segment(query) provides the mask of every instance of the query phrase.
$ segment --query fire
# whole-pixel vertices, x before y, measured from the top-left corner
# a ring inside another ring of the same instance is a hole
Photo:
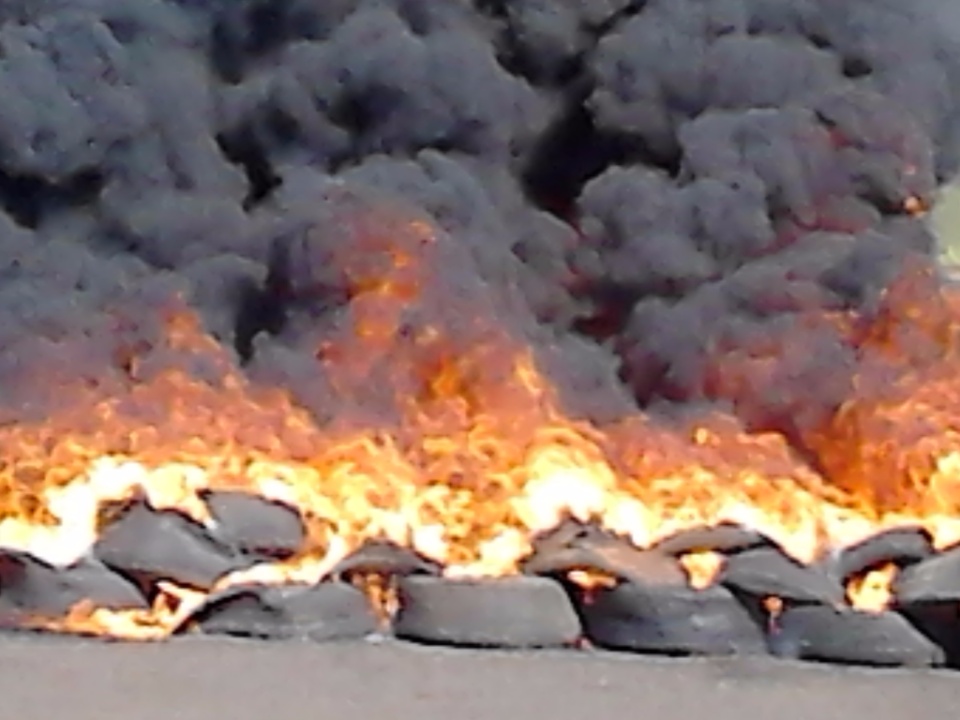
[[[588,593],[603,588],[614,588],[617,584],[617,580],[614,578],[601,572],[585,570],[576,570],[568,573],[568,579]]]
[[[181,303],[164,309],[162,330],[147,342],[118,343],[117,354],[129,379],[126,390],[103,397],[90,390],[80,403],[43,423],[0,428],[5,461],[0,468],[0,545],[28,551],[53,563],[67,564],[87,553],[99,534],[104,506],[138,495],[157,508],[176,508],[204,525],[212,521],[201,496],[206,489],[243,489],[298,506],[309,527],[308,548],[292,561],[262,565],[221,579],[218,588],[245,582],[316,581],[367,538],[390,539],[443,563],[449,575],[481,576],[514,573],[535,532],[548,529],[565,516],[600,522],[642,547],[684,527],[732,520],[766,533],[802,561],[908,520],[930,528],[942,545],[960,536],[960,428],[955,420],[960,394],[953,355],[939,356],[896,382],[896,394],[880,394],[863,384],[810,445],[828,474],[825,478],[800,459],[783,434],[747,432],[729,417],[706,416],[693,426],[670,426],[640,414],[601,426],[568,417],[523,334],[509,328],[485,284],[453,281],[442,270],[470,262],[429,223],[399,218],[389,238],[360,222],[360,236],[370,241],[337,260],[350,301],[345,321],[316,345],[317,373],[330,388],[334,418],[322,426],[285,394],[254,386]],[[181,622],[203,596],[167,585],[150,611],[112,612],[84,605],[45,626],[135,638],[163,637]],[[715,577],[719,556],[701,553],[682,559],[696,587],[704,587]],[[201,379],[179,368],[200,364],[208,370]],[[163,356],[191,360],[167,367],[157,363]],[[853,593],[856,603],[867,603],[862,586]],[[600,581],[583,575],[588,587]]]
[[[928,273],[911,273],[891,286],[876,317],[859,339],[863,358],[850,395],[824,428],[809,437],[810,446],[833,483],[858,496],[879,512],[894,513],[905,511],[922,517],[941,546],[960,540],[960,526],[956,520],[960,507],[960,426],[956,409],[960,400],[960,345],[957,334],[957,295],[937,292]]]
[[[857,609],[869,612],[882,612],[890,607],[892,598],[892,585],[898,571],[896,564],[888,563],[878,568],[872,569],[863,575],[852,580],[847,587],[847,593],[850,604]]]
[[[719,553],[711,551],[702,551],[683,555],[680,559],[681,564],[688,574],[691,587],[698,589],[703,589],[712,585],[722,569],[723,561],[723,556]]]
[[[68,632],[83,635],[103,635],[134,640],[150,641],[164,639],[190,616],[192,612],[202,604],[205,594],[176,586],[172,583],[161,581],[157,587],[159,592],[150,610],[111,610],[96,607],[84,600],[76,605],[62,618],[27,618],[25,625],[40,629]]]
[[[917,196],[909,196],[904,202],[903,207],[906,212],[911,215],[921,217],[925,215],[930,209],[928,204],[924,199]]]

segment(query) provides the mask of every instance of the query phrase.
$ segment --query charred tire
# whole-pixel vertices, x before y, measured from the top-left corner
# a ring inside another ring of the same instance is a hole
[[[260,639],[303,639],[321,642],[363,638],[377,631],[378,621],[372,605],[361,591],[347,584],[335,582],[324,582],[313,586],[290,585],[284,586],[268,586],[256,585],[231,587],[212,596],[186,620],[178,631],[184,632],[192,628],[206,635],[223,635]]]
[[[581,604],[581,615],[586,637],[597,646],[610,649],[652,654],[716,656],[767,654],[767,647],[763,631],[744,606],[727,590],[718,586],[697,590],[687,587],[652,586],[624,583],[613,588],[598,590]]]
[[[832,563],[834,576],[844,583],[874,568],[889,562],[900,568],[906,567],[926,560],[936,555],[931,534],[922,527],[900,527],[877,533],[858,543],[845,547],[837,554]]]
[[[926,637],[901,615],[894,612],[871,613],[818,606],[788,608],[779,618],[777,631],[771,634],[771,650],[776,656],[805,660],[884,667],[930,667],[945,664],[945,652]]]
[[[903,569],[897,576],[892,587],[897,605],[909,605],[944,602],[953,603],[960,602],[960,547],[954,547]]]
[[[399,609],[394,620],[394,633],[399,638],[423,643],[470,647],[526,648],[558,647],[575,643],[580,636],[581,628],[574,608],[562,586],[553,580],[537,577],[517,577],[482,579],[454,579],[419,575],[400,578],[398,582]]]

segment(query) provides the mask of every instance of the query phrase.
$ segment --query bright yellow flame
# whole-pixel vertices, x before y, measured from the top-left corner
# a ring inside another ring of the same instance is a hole
[[[864,611],[878,613],[888,609],[892,600],[892,585],[897,573],[897,566],[891,563],[878,568],[873,569],[848,583],[847,594],[850,604],[857,609]]]

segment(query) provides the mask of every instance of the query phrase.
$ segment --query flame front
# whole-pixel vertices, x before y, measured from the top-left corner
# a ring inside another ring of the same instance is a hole
[[[496,575],[514,572],[534,532],[552,527],[566,514],[624,533],[641,547],[686,526],[736,521],[769,534],[802,561],[905,521],[924,525],[944,544],[960,534],[960,428],[955,423],[960,387],[952,360],[938,359],[935,372],[906,378],[895,400],[852,399],[812,445],[834,477],[824,478],[799,459],[783,435],[746,433],[729,417],[711,416],[691,427],[675,428],[640,413],[600,426],[565,417],[560,398],[537,366],[536,354],[520,333],[510,330],[484,282],[460,282],[442,269],[468,260],[429,223],[399,219],[389,238],[372,232],[349,256],[337,258],[350,300],[346,319],[316,342],[317,372],[327,379],[336,414],[321,425],[284,394],[252,385],[184,306],[165,309],[165,333],[153,347],[124,348],[123,362],[134,379],[123,394],[89,398],[43,424],[0,428],[5,460],[0,471],[0,543],[64,565],[85,554],[96,540],[104,505],[141,493],[155,507],[177,508],[200,522],[210,522],[200,492],[207,489],[244,489],[297,505],[309,524],[309,546],[293,560],[243,571],[220,582],[318,580],[335,562],[368,538],[388,538],[442,562],[450,575]],[[138,638],[163,637],[199,599],[183,589],[167,587],[151,611],[114,612],[83,606],[49,626]],[[181,358],[201,358],[216,371],[203,381],[177,368],[148,373],[141,367],[158,352]],[[684,561],[699,585],[709,583],[718,561],[710,554]]]

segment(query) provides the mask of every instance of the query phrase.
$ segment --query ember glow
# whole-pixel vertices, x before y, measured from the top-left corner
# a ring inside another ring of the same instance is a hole
[[[879,568],[870,570],[864,575],[851,582],[848,588],[848,597],[853,606],[863,610],[874,612],[880,612],[890,607],[892,597],[891,587],[897,572],[896,566],[892,564],[886,564]]]
[[[31,617],[24,621],[25,627],[85,635],[104,636],[143,641],[160,640],[165,638],[178,626],[202,603],[204,594],[190,591],[162,581],[158,585],[159,594],[150,610],[110,610],[98,607],[87,601],[78,602],[63,618]]]

